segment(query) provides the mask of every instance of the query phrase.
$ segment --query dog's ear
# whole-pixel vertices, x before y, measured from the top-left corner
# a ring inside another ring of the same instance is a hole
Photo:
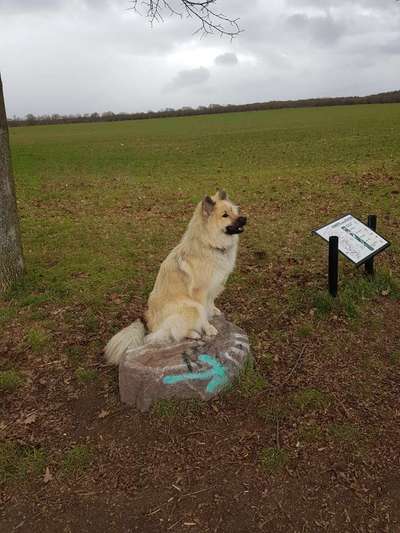
[[[202,209],[203,213],[207,216],[210,216],[215,206],[215,202],[214,201],[210,196],[207,196],[203,199],[202,204]]]
[[[228,197],[226,192],[222,189],[218,190],[218,199],[221,200],[226,200]]]

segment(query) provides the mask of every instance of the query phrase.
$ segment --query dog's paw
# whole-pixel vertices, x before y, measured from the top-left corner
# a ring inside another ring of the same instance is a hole
[[[204,328],[204,333],[205,331],[206,336],[215,336],[218,334],[218,330],[211,324],[207,324]]]
[[[207,315],[208,319],[212,319],[211,318],[223,315],[222,311],[219,310],[216,306],[212,305],[207,310]]]
[[[145,335],[144,342],[145,345],[150,344],[155,344],[157,343],[155,339],[154,340],[154,335],[150,334],[146,336]]]
[[[201,338],[201,335],[196,330],[192,330],[187,334],[187,338],[190,339],[192,339],[197,340]]]
[[[163,335],[162,335],[158,332],[154,332],[156,333],[151,333],[145,336],[144,341],[144,345],[152,344],[157,345],[161,345],[166,344],[168,339]]]
[[[212,316],[221,316],[223,314],[221,310],[220,310],[215,306],[213,306],[212,311]]]

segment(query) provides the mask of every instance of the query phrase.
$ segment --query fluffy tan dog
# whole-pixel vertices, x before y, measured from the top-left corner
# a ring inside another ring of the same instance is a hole
[[[220,191],[212,197],[206,196],[197,206],[193,216],[181,241],[171,252],[161,265],[153,290],[149,297],[145,318],[149,332],[145,337],[145,327],[142,321],[138,320],[118,333],[110,340],[105,349],[105,357],[110,364],[117,364],[126,349],[137,347],[145,343],[165,344],[171,342],[178,342],[186,338],[198,339],[203,335],[212,336],[217,334],[217,330],[208,320],[221,313],[215,306],[214,301],[223,290],[228,277],[234,268],[237,254],[239,235],[243,230],[247,220],[239,214],[239,208],[230,201],[224,191]]]

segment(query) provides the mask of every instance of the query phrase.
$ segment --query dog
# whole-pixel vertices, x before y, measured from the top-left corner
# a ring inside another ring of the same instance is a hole
[[[161,265],[154,287],[149,297],[145,314],[145,322],[149,332],[146,336],[145,324],[139,319],[119,332],[110,340],[105,348],[105,357],[108,363],[117,365],[126,349],[139,347],[145,344],[167,344],[171,342],[179,342],[186,338],[199,340],[203,335],[211,337],[218,333],[215,327],[210,323],[210,319],[221,314],[214,302],[224,289],[227,280],[235,265],[238,250],[239,236],[243,231],[248,219],[241,215],[239,207],[230,201],[225,191],[220,190],[213,196],[206,196],[197,206],[186,230],[180,242],[170,253]]]

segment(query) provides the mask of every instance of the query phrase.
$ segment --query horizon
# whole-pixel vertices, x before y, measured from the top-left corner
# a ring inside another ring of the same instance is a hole
[[[366,94],[338,96],[323,96],[325,97],[313,96],[299,99],[281,100],[273,100],[254,102],[244,102],[237,104],[230,103],[226,104],[213,103],[201,105],[196,107],[186,106],[179,108],[169,108],[143,111],[119,111],[115,112],[109,109],[103,112],[103,110],[91,113],[72,113],[65,115],[59,113],[39,115],[34,115],[33,113],[29,113],[23,117],[13,116],[14,117],[7,116],[7,121],[26,121],[28,116],[32,115],[36,119],[47,117],[51,118],[57,116],[61,119],[68,117],[77,117],[88,118],[96,114],[100,117],[107,114],[112,116],[125,115],[131,115],[140,114],[147,115],[152,113],[157,114],[165,112],[178,112],[186,109],[188,112],[193,111],[197,111],[203,109],[207,109],[211,110],[213,106],[223,108],[247,106],[258,105],[266,105],[272,103],[298,103],[311,101],[333,100],[357,98],[365,98],[390,94],[398,92],[400,93],[400,89],[394,89],[371,94]],[[398,102],[371,102],[371,105],[378,103],[400,103]],[[273,108],[263,110],[274,110]],[[242,112],[246,112],[245,108]],[[323,105],[317,107],[324,107]],[[356,103],[352,105],[358,105]],[[297,106],[299,109],[301,106]],[[361,103],[359,104],[366,105]]]

